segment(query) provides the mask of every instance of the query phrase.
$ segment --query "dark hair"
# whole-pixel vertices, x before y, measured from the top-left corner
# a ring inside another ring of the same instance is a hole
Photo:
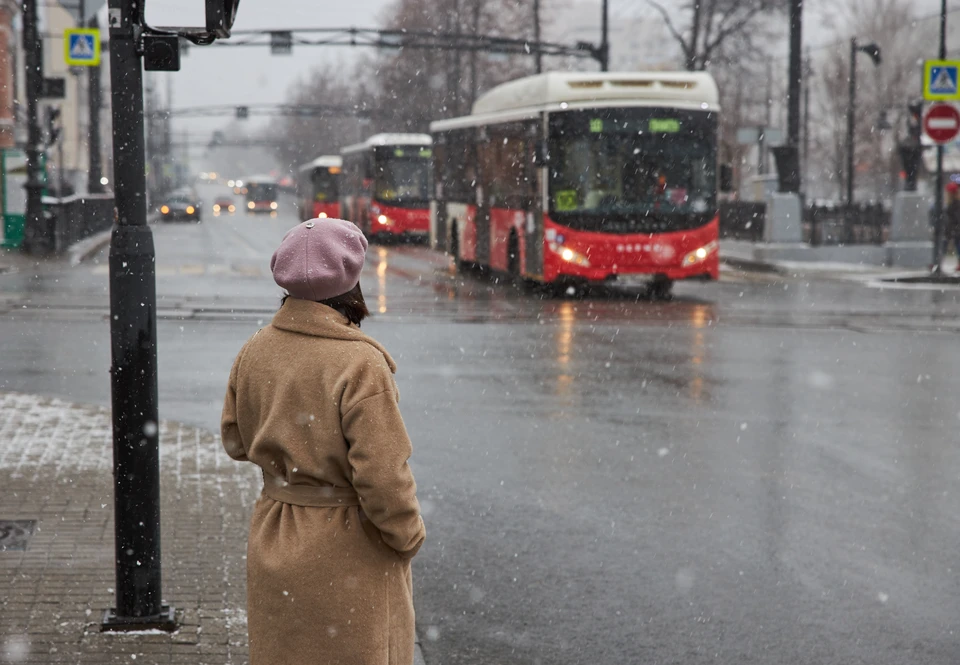
[[[359,327],[364,319],[370,315],[363,296],[359,282],[355,287],[346,293],[335,297],[319,301],[321,303],[334,309],[344,315],[350,323]],[[285,302],[289,295],[285,295],[281,301],[281,305]]]

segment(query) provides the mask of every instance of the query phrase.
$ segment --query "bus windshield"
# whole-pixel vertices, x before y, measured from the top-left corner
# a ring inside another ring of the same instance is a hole
[[[551,116],[550,175],[550,212],[559,222],[581,228],[610,231],[639,232],[703,225],[705,216],[712,217],[716,207],[716,122],[712,113],[650,108],[626,109],[621,108],[560,113]]]
[[[429,147],[405,146],[378,149],[376,155],[376,168],[374,184],[374,198],[384,204],[411,207],[425,207],[429,198],[429,181],[432,151]]]
[[[328,167],[315,168],[312,174],[312,188],[314,200],[321,203],[336,201],[338,198],[338,174],[332,173]]]
[[[275,201],[277,198],[278,186],[274,183],[248,183],[247,188],[247,199],[250,201]]]

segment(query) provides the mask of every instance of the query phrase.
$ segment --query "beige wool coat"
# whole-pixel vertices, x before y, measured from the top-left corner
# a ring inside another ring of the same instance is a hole
[[[385,350],[334,310],[316,302],[288,298],[272,321],[245,344],[232,368],[222,416],[222,439],[226,452],[235,460],[252,462],[263,470],[264,489],[253,510],[248,546],[247,580],[250,665],[412,665],[415,633],[410,562],[426,536],[409,461],[412,447],[399,411],[394,362]]]

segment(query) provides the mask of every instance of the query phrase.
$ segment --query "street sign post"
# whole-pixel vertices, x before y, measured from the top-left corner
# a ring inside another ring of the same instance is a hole
[[[943,103],[936,103],[929,107],[923,117],[923,131],[935,144],[945,144],[954,140],[960,133],[960,113],[954,105]]]
[[[936,60],[926,60],[924,64],[923,89],[923,98],[929,101],[943,101],[960,100],[960,61]]]
[[[101,54],[100,31],[95,28],[69,28],[64,31],[64,54],[66,64],[72,66],[96,66],[100,64]]]

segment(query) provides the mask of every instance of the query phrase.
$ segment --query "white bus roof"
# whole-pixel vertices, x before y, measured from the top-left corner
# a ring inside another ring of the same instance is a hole
[[[385,133],[373,135],[362,143],[345,147],[341,149],[341,154],[346,154],[364,151],[375,147],[397,145],[414,145],[427,146],[432,145],[432,137],[428,134],[404,133]]]
[[[332,155],[323,155],[306,164],[302,165],[299,169],[301,172],[316,168],[342,167],[342,159],[340,156]]]
[[[277,183],[278,179],[274,176],[261,174],[259,175],[253,175],[240,179],[246,183],[263,183],[267,184],[272,183]]]
[[[431,122],[431,132],[483,124],[487,122],[531,118],[542,112],[581,108],[661,105],[679,108],[719,110],[719,91],[712,76],[704,72],[631,72],[606,73],[574,72],[548,72],[511,81],[491,89],[476,100],[472,116]]]

